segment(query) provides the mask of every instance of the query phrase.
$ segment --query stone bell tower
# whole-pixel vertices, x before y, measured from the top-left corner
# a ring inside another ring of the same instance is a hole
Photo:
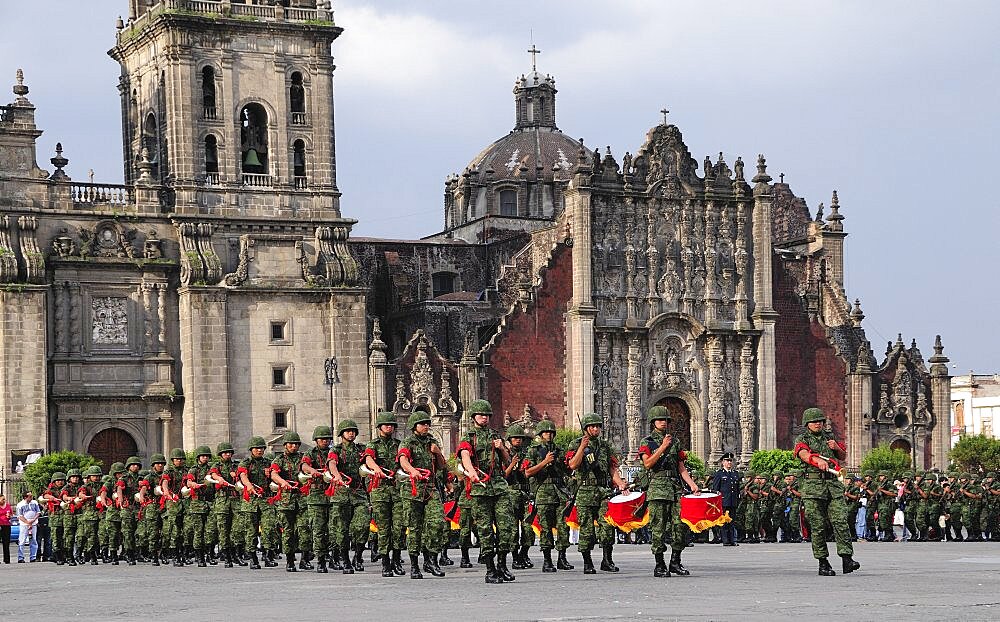
[[[334,68],[330,45],[343,31],[334,24],[328,0],[298,0],[253,4],[236,0],[130,0],[128,21],[119,21],[116,45],[108,53],[121,64],[120,91],[122,110],[125,184],[160,185],[161,211],[181,214],[208,211],[223,215],[339,217],[339,192],[336,182],[332,80]]]

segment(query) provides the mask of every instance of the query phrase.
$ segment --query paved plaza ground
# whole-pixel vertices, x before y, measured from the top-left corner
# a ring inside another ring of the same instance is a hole
[[[468,571],[450,567],[444,579],[382,579],[373,564],[361,575],[286,573],[282,567],[252,572],[245,568],[183,568],[139,566],[59,567],[49,563],[0,565],[0,615],[6,619],[59,620],[254,620],[432,620],[443,622],[462,620],[825,620],[1000,620],[1000,543],[863,543],[855,551],[863,569],[852,575],[840,575],[828,578],[818,577],[808,544],[762,544],[727,548],[699,544],[685,551],[684,561],[693,576],[655,579],[651,576],[653,561],[647,546],[617,546],[614,554],[622,572],[583,576],[578,552],[569,555],[578,570],[542,575],[538,549],[531,550],[536,569],[518,571],[515,583],[487,587],[480,567]]]

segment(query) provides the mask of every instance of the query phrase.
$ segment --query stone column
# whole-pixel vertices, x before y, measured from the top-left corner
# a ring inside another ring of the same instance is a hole
[[[741,443],[739,464],[744,466],[749,464],[754,447],[755,436],[757,424],[756,409],[756,395],[753,377],[753,337],[747,337],[744,342],[740,353],[739,386],[739,420],[741,435]]]
[[[932,449],[931,466],[944,470],[948,467],[948,453],[951,447],[951,378],[948,374],[947,364],[950,359],[943,355],[943,347],[940,335],[935,338],[934,355],[928,359],[930,365],[931,385],[931,396],[934,421],[934,426],[932,432]]]
[[[70,353],[79,355],[82,351],[82,332],[84,328],[81,322],[81,290],[80,283],[72,281],[69,285],[70,311],[69,316]]]
[[[160,444],[163,452],[165,452],[172,447],[172,417],[168,414],[161,414],[159,419],[162,425],[161,430],[161,440]]]
[[[591,258],[592,246],[591,217],[590,168],[586,152],[581,147],[579,167],[566,193],[566,218],[569,225],[573,243],[572,252],[573,291],[566,321],[567,401],[566,424],[575,425],[576,417],[593,410],[594,327],[597,310],[592,301],[592,275]]]
[[[370,425],[373,437],[375,436],[375,419],[379,411],[386,410],[386,368],[388,367],[386,353],[386,345],[381,339],[380,321],[376,318],[374,322],[370,347],[369,364],[369,379],[368,386]]]
[[[162,353],[167,351],[166,336],[166,332],[167,320],[166,316],[167,300],[166,301],[168,284],[166,283],[159,283],[156,289],[157,295],[156,299],[157,315],[157,351]]]
[[[54,350],[55,354],[64,354],[67,350],[66,330],[67,316],[67,307],[65,283],[56,281],[53,285],[54,311],[54,316],[53,320],[55,337]]]
[[[762,155],[758,157],[757,174],[754,178],[754,205],[752,217],[753,235],[753,263],[754,311],[752,316],[755,326],[762,331],[757,350],[757,366],[759,429],[757,449],[774,449],[777,445],[775,325],[778,316],[773,307],[773,294],[771,220],[772,192],[770,184],[771,178],[766,172],[766,161]]]
[[[642,376],[640,351],[641,341],[638,336],[632,336],[629,340],[627,360],[626,393],[626,422],[628,447],[626,449],[629,460],[634,460],[642,438],[642,414],[641,410],[642,388]],[[606,420],[605,425],[610,424]]]
[[[462,414],[469,403],[481,397],[479,377],[480,369],[478,358],[479,349],[475,332],[470,330],[466,334],[464,350],[458,366],[459,406],[458,414],[459,422],[458,436],[463,437],[468,430],[468,418]]]
[[[140,287],[142,296],[143,308],[144,346],[144,353],[148,354],[154,351],[154,338],[153,305],[154,285],[147,283],[143,283]]]
[[[68,433],[67,420],[57,414],[57,422],[58,420],[57,432],[58,436],[55,445],[55,450],[68,449]]]
[[[872,449],[872,428],[875,424],[874,401],[873,397],[875,373],[872,368],[876,363],[871,357],[868,344],[864,343],[859,349],[856,367],[847,377],[848,391],[848,407],[846,415],[846,429],[844,433],[848,451],[847,462],[848,466],[859,466],[864,455]],[[861,326],[859,321],[856,325]]]
[[[724,357],[722,347],[722,339],[716,335],[709,335],[706,342],[705,355],[708,365],[708,419],[710,439],[708,463],[717,464],[721,458],[722,450],[722,443],[725,421],[724,405],[725,383],[723,368]]]
[[[63,448],[67,450],[77,451],[76,442],[76,420],[69,416],[65,421],[67,434]]]

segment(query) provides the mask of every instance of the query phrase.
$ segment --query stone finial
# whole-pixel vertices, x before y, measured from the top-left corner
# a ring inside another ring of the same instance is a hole
[[[818,206],[815,222],[821,223],[823,221],[824,209],[824,205],[821,201]]]
[[[832,191],[831,206],[831,212],[827,219],[829,229],[838,230],[842,230],[843,228],[842,221],[844,220],[844,216],[839,211],[839,198],[836,190]]]
[[[752,180],[753,183],[758,184],[766,184],[772,181],[772,178],[766,173],[766,158],[761,154],[759,153],[756,167],[757,169],[757,173]]]
[[[897,347],[902,348],[904,344],[903,345],[903,341],[901,333],[897,333],[897,339],[895,345]]]
[[[150,158],[150,153],[148,147],[143,147],[141,154],[141,162],[137,165],[141,175],[137,181],[142,184],[148,185],[153,183],[152,173],[154,166]]]
[[[386,344],[381,339],[382,332],[380,326],[380,321],[378,317],[373,319],[372,340],[370,346],[370,351],[385,352],[387,348]]]
[[[944,377],[948,376],[948,369],[946,364],[951,360],[943,354],[943,347],[940,335],[936,335],[935,342],[933,348],[935,353],[928,360],[931,364],[930,372],[932,376],[939,377]],[[972,372],[970,372],[970,378],[972,378]]]
[[[26,97],[29,91],[28,87],[24,85],[24,74],[22,69],[18,68],[16,71],[16,83],[13,88],[13,93],[17,96],[15,104],[30,104]]]
[[[70,179],[68,175],[62,169],[69,164],[69,160],[63,156],[63,148],[60,141],[56,146],[56,156],[50,159],[51,164],[56,167],[56,170],[51,177],[52,180],[59,181],[69,181]]]
[[[865,316],[861,308],[860,299],[856,299],[854,303],[854,307],[850,314],[850,316],[855,326],[860,326],[862,321]]]

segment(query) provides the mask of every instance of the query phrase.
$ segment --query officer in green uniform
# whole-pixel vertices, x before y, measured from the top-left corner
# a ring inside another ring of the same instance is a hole
[[[244,516],[245,533],[244,537],[245,549],[250,561],[249,568],[256,571],[261,568],[257,553],[257,543],[258,533],[261,533],[262,519],[262,511],[268,504],[264,497],[269,482],[270,462],[263,457],[266,443],[262,437],[253,436],[248,443],[249,455],[238,465],[237,474],[239,481],[237,488],[241,493],[242,501],[240,505],[240,511]],[[267,558],[267,550],[265,546],[265,562],[269,568],[278,565]]]
[[[119,512],[121,520],[123,551],[128,565],[135,565],[137,560],[136,534],[139,505],[136,497],[139,491],[141,460],[136,456],[130,456],[125,463],[125,472],[121,474],[116,483],[119,494]]]
[[[672,420],[667,409],[662,406],[653,406],[647,413],[647,418],[652,428],[651,433],[642,440],[638,451],[643,467],[648,473],[649,484],[646,492],[650,516],[651,550],[655,558],[654,577],[668,577],[673,573],[684,576],[690,574],[681,564],[681,554],[686,545],[686,537],[680,517],[680,499],[684,491],[680,488],[682,480],[693,491],[700,490],[686,468],[686,452],[667,430],[668,425]],[[663,559],[669,541],[672,552],[669,567]],[[610,553],[605,545],[605,560],[610,561]],[[581,520],[581,541],[583,526],[583,516]]]
[[[534,568],[533,564],[528,557],[528,552],[534,540],[534,533],[529,523],[524,522],[528,517],[528,479],[525,472],[526,466],[525,462],[528,448],[526,443],[527,435],[521,425],[513,424],[507,428],[506,435],[510,460],[503,470],[508,484],[508,497],[516,520],[515,527],[512,567],[516,569]]]
[[[311,546],[317,557],[317,573],[328,573],[327,559],[330,546],[330,501],[325,492],[327,487],[323,477],[327,472],[326,464],[328,459],[333,433],[328,425],[315,426],[312,437],[315,446],[304,456],[302,463],[302,472],[310,477],[307,481],[308,491],[305,495],[307,514],[308,531],[311,535]],[[335,549],[333,558],[339,558],[338,553]]]
[[[211,468],[210,461],[212,457],[212,450],[204,444],[196,449],[196,463],[184,477],[184,484],[182,490],[189,501],[185,513],[186,530],[192,534],[192,545],[197,557],[197,567],[206,567],[206,560],[208,545],[207,535],[210,511],[215,495],[215,488],[207,483],[205,478],[209,475]]]
[[[536,430],[538,437],[528,450],[526,458],[527,466],[525,472],[529,479],[529,486],[533,495],[535,510],[541,530],[539,537],[543,558],[542,572],[557,572],[557,567],[552,564],[552,550],[555,546],[553,531],[557,533],[560,526],[564,529],[568,529],[562,515],[563,507],[569,498],[569,494],[565,487],[566,466],[563,453],[554,442],[556,430],[552,421],[544,420],[538,423]],[[566,547],[559,550],[559,569],[566,569],[561,565],[565,560]]]
[[[78,513],[74,499],[81,484],[82,475],[79,469],[74,468],[67,471],[67,480],[60,492],[60,499],[64,505],[63,532],[63,541],[62,546],[68,565],[77,566],[77,553],[75,549],[76,533],[78,518]]]
[[[141,521],[145,537],[143,543],[153,566],[160,566],[163,542],[162,528],[163,520],[163,509],[165,498],[162,493],[162,481],[165,475],[166,457],[162,454],[153,454],[151,458],[151,469],[144,479],[139,480]]]
[[[893,528],[893,522],[896,506],[896,496],[897,492],[888,471],[880,471],[877,476],[876,483],[878,498],[878,523],[882,542],[892,542],[895,540]]]
[[[332,512],[335,516],[334,520],[331,546],[339,549],[343,560],[343,574],[351,574],[355,571],[364,571],[363,554],[367,544],[371,518],[369,513],[365,482],[360,475],[361,458],[365,447],[355,442],[358,432],[357,424],[352,420],[346,419],[337,424],[337,437],[341,440],[330,449],[327,466],[332,476],[336,491],[332,498]],[[350,556],[352,549],[354,553],[353,563]]]
[[[400,469],[409,476],[409,483],[404,483],[402,497],[408,505],[407,514],[408,527],[407,544],[411,566],[410,579],[422,579],[418,557],[422,551],[424,558],[424,568],[434,576],[443,577],[445,573],[439,569],[436,559],[437,551],[429,548],[440,542],[440,531],[444,529],[442,500],[434,481],[435,472],[447,468],[447,462],[436,439],[430,433],[431,416],[423,412],[415,412],[408,418],[408,426],[412,433],[400,444],[396,458]]]
[[[487,567],[486,583],[496,584],[515,580],[507,567],[506,558],[515,545],[517,526],[514,510],[511,506],[507,483],[504,477],[504,467],[510,463],[511,458],[499,434],[488,426],[493,413],[490,403],[485,400],[474,400],[469,406],[469,412],[473,419],[473,425],[458,446],[457,455],[467,478],[466,487],[471,486],[474,520],[483,538],[480,542],[480,548]]]
[[[805,512],[811,528],[810,533],[814,557],[819,560],[819,576],[832,576],[836,574],[828,560],[828,552],[823,526],[827,520],[832,524],[838,555],[842,557],[844,574],[850,573],[861,567],[853,558],[853,552],[847,520],[847,513],[843,495],[844,485],[837,477],[839,465],[836,461],[846,458],[846,448],[825,430],[826,417],[821,409],[813,407],[803,411],[802,423],[807,429],[795,439],[794,454],[804,465],[804,474],[800,489],[805,506]]]
[[[620,457],[616,449],[600,437],[603,423],[599,414],[587,413],[581,421],[583,435],[571,442],[566,455],[569,468],[573,471],[577,486],[576,503],[580,531],[578,547],[584,559],[584,574],[596,574],[590,553],[598,541],[602,546],[603,552],[602,571],[617,572],[618,568],[613,561],[614,531],[603,518],[607,510],[607,502],[612,484],[621,491],[627,490],[627,485],[618,472]]]
[[[401,443],[394,435],[397,425],[394,413],[382,411],[375,417],[377,436],[368,443],[364,452],[365,464],[369,471],[375,475],[370,476],[370,498],[374,520],[378,529],[377,536],[378,550],[381,560],[383,577],[402,576],[401,555],[405,526],[403,506],[396,483],[395,472],[395,460]]]
[[[104,509],[105,532],[106,536],[104,553],[112,565],[119,565],[119,550],[122,544],[122,511],[120,507],[122,503],[122,494],[118,482],[125,472],[125,465],[121,462],[114,462],[111,467],[109,475],[103,478],[99,497]]]
[[[210,465],[207,484],[215,490],[209,520],[215,524],[215,531],[225,567],[230,569],[238,561],[234,546],[234,517],[239,499],[236,484],[238,480],[237,472],[239,465],[233,460],[234,448],[230,442],[222,442],[217,445],[216,452],[217,460]]]
[[[301,443],[299,435],[294,431],[285,432],[283,439],[284,452],[272,459],[270,478],[278,487],[274,499],[274,504],[278,512],[278,523],[281,530],[282,553],[286,556],[286,572],[296,572],[295,562],[299,536],[297,532],[298,520],[297,512],[300,494],[297,478],[300,471],[304,456],[299,450]],[[304,570],[313,569],[304,556],[299,567]]]
[[[77,542],[78,547],[85,559],[89,560],[92,565],[98,565],[98,529],[99,515],[97,507],[97,499],[100,493],[102,472],[99,466],[91,466],[84,473],[85,480],[77,492],[79,515]]]
[[[184,508],[180,492],[187,470],[185,465],[186,457],[184,450],[176,447],[170,454],[170,463],[160,480],[160,484],[162,492],[163,522],[162,532],[163,546],[167,551],[167,556],[173,556],[173,566],[179,567],[184,565],[184,539],[183,520]]]
[[[54,472],[50,477],[50,483],[40,497],[39,501],[46,504],[49,517],[50,538],[55,559],[57,565],[64,565],[65,561],[63,548],[64,536],[63,528],[64,518],[67,513],[61,506],[61,490],[65,486],[66,474],[62,472]]]

